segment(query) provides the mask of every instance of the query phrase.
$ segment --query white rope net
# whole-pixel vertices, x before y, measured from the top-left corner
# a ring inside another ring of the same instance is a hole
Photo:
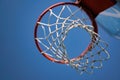
[[[53,58],[57,60],[63,60],[68,62],[67,64],[71,66],[71,67],[76,69],[81,75],[83,72],[92,73],[94,68],[101,68],[102,66],[102,62],[110,57],[108,52],[106,51],[107,45],[104,41],[102,41],[99,35],[93,31],[94,29],[94,28],[91,24],[91,22],[89,18],[86,14],[82,9],[83,8],[78,8],[72,5],[62,5],[52,9],[49,9],[47,13],[45,14],[40,22],[37,22],[38,25],[39,23],[38,29],[38,33],[37,31],[38,37],[34,38],[39,42],[41,49],[42,47],[42,54],[46,54]],[[90,49],[88,50],[84,56],[80,57],[78,57],[73,60],[69,58],[69,53],[67,53],[66,47],[68,47],[64,44],[64,40],[65,40],[67,36],[69,31],[74,28],[76,28],[78,27],[87,31],[90,36],[92,41],[91,44],[92,44]]]

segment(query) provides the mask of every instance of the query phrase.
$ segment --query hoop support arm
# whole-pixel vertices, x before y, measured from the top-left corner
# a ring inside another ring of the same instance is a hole
[[[101,0],[81,0],[80,3],[84,6],[85,6],[91,10],[95,18],[100,12],[101,12],[110,7],[116,4],[116,1],[114,0],[103,0],[105,1]]]

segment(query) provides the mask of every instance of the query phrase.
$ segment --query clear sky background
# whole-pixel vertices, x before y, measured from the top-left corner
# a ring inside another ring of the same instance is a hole
[[[99,32],[101,36],[109,45],[108,50],[110,53],[111,57],[109,61],[102,63],[104,64],[103,68],[99,70],[95,70],[93,74],[92,75],[86,74],[80,75],[73,69],[65,65],[58,64],[50,62],[41,55],[40,54],[35,45],[34,40],[34,27],[37,19],[41,12],[48,7],[53,4],[62,1],[70,1],[68,0],[0,0],[0,80],[120,80],[120,61],[119,63],[120,57],[120,40],[116,39],[113,37],[112,37],[99,26]],[[109,24],[112,24],[112,22],[109,22]],[[119,20],[118,23],[120,23]],[[106,22],[103,23],[106,24]]]

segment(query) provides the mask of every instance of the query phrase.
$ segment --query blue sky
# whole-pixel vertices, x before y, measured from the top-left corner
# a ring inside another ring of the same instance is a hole
[[[92,75],[86,74],[80,75],[73,69],[68,66],[54,63],[51,62],[46,59],[41,55],[40,54],[35,45],[34,40],[34,34],[33,36],[34,31],[34,27],[37,19],[41,12],[48,7],[53,4],[62,1],[70,1],[68,0],[33,0],[0,0],[0,29],[0,37],[1,35],[0,42],[0,80],[120,80],[120,75],[119,77],[120,71],[120,66],[119,62],[120,52],[120,40],[116,39],[115,38],[110,36],[107,32],[103,30],[99,24],[98,28],[99,26],[99,32],[103,40],[105,40],[109,45],[108,50],[110,53],[111,57],[108,61],[103,63],[104,65],[104,67],[103,68],[99,70],[95,70],[93,74]],[[109,24],[112,24],[112,22],[109,22]],[[106,23],[107,22],[103,23],[106,24]],[[119,21],[118,19],[117,22]]]

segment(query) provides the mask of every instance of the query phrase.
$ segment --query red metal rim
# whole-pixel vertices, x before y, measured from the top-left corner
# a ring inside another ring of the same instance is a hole
[[[37,36],[37,32],[38,26],[37,22],[40,22],[42,18],[49,10],[50,9],[54,8],[61,5],[72,5],[78,7],[82,6],[82,8],[87,14],[91,20],[92,22],[93,27],[94,25],[94,30],[97,34],[98,32],[97,26],[93,15],[94,14],[91,14],[90,10],[85,6],[84,5],[71,2],[62,2],[55,4],[51,6],[44,11],[43,10],[42,15],[41,13],[36,23],[34,31],[34,37],[35,43],[37,47],[37,50],[38,48],[39,52],[42,52],[42,50],[40,46],[38,41],[35,39]],[[61,60],[57,60],[51,57],[45,53],[42,53],[43,56],[49,60],[53,62],[64,64],[68,64],[68,61]],[[79,57],[84,56],[91,47],[92,45],[92,39],[91,41],[87,48],[79,55],[77,55],[79,56],[72,59],[70,60],[74,60]]]

